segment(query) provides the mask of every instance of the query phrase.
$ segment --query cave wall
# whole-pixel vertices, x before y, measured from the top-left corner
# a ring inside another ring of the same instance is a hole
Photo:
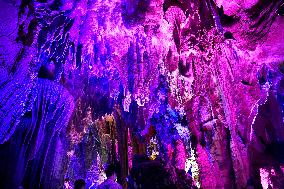
[[[50,182],[57,186],[63,186],[63,175],[50,177],[68,169],[62,159],[73,148],[82,141],[89,126],[81,121],[85,117],[88,107],[92,107],[91,117],[95,120],[106,114],[114,111],[114,105],[121,113],[118,122],[123,124],[124,129],[120,137],[122,141],[128,127],[135,136],[135,140],[146,143],[153,134],[158,137],[162,158],[176,166],[189,157],[196,156],[199,176],[195,180],[204,188],[235,188],[260,187],[259,169],[276,170],[276,177],[271,181],[275,188],[282,188],[281,183],[274,181],[282,179],[283,149],[283,78],[284,39],[283,2],[275,0],[271,1],[174,0],[80,0],[41,1],[0,0],[0,29],[0,77],[0,139],[2,154],[10,150],[13,160],[1,158],[1,164],[18,162],[22,167],[16,185],[24,184],[27,188],[39,186],[50,189]],[[49,146],[57,146],[55,155],[49,155]],[[78,142],[72,143],[71,131],[83,136],[73,138]],[[27,176],[36,169],[39,179]],[[125,177],[127,173],[127,160],[119,159],[126,162],[122,171]],[[126,157],[121,145],[119,153]],[[178,154],[184,154],[181,160],[177,159]],[[176,150],[172,149],[186,149],[186,153]],[[16,154],[22,154],[24,159],[18,158]],[[151,126],[155,130],[154,134],[150,131]],[[55,165],[55,170],[49,170]]]

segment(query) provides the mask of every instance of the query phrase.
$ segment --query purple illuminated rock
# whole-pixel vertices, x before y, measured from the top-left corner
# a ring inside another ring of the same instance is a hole
[[[156,126],[161,146],[168,140],[177,142],[176,138],[170,133],[169,128],[176,128],[169,118],[171,112],[184,112],[190,134],[190,142],[183,140],[187,153],[191,154],[189,146],[196,155],[199,175],[195,179],[204,188],[243,188],[260,186],[259,168],[277,169],[275,178],[281,178],[281,155],[274,154],[277,150],[282,153],[283,135],[283,87],[284,33],[283,2],[279,1],[234,0],[230,1],[218,0],[214,1],[158,0],[117,0],[77,1],[73,0],[59,1],[0,1],[0,124],[0,142],[3,146],[21,132],[19,128],[22,121],[33,106],[45,107],[41,103],[49,100],[51,110],[42,110],[41,114],[53,117],[53,112],[59,111],[66,116],[55,120],[62,120],[60,124],[54,123],[50,129],[65,128],[69,122],[68,130],[63,129],[61,134],[69,135],[71,124],[80,135],[83,131],[80,120],[85,113],[88,107],[92,107],[93,120],[112,112],[114,104],[119,106],[126,124],[141,141],[147,141],[144,136],[151,135],[150,119],[158,115],[162,118],[161,133]],[[36,124],[40,128],[30,144],[32,148],[30,158],[34,157],[43,146],[53,140],[51,136],[46,138],[41,134],[49,127],[48,120],[44,121],[39,124],[31,122],[25,125],[32,130]],[[53,157],[47,153],[49,160],[45,167],[52,167]],[[176,148],[175,157],[185,152]],[[57,164],[64,155],[55,155]],[[67,154],[65,147],[58,147],[60,152]],[[164,151],[161,157],[167,153],[168,147],[163,146]],[[56,140],[53,145],[62,145],[60,140]],[[143,112],[143,118],[137,117],[138,112]],[[185,158],[175,160],[182,164]],[[165,106],[161,106],[162,99],[166,100]],[[159,81],[161,77],[165,78],[164,84]],[[30,180],[26,183],[35,184],[35,180]],[[272,165],[265,165],[267,158]],[[56,184],[62,185],[62,177]],[[256,152],[259,161],[254,161]],[[39,93],[42,97],[36,102]],[[71,141],[65,138],[66,145]],[[73,113],[73,104],[77,105]],[[81,137],[76,143],[81,143]],[[274,178],[275,188],[277,183]]]

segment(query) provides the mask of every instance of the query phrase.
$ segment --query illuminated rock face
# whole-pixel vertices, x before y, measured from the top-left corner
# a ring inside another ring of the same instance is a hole
[[[0,1],[0,56],[1,60],[0,73],[0,122],[1,164],[19,164],[19,176],[16,184],[22,183],[29,187],[38,185],[48,188],[62,185],[63,175],[50,177],[51,171],[58,173],[63,169],[62,159],[72,147],[70,138],[54,139],[54,136],[69,136],[74,126],[77,132],[85,132],[79,120],[86,112],[87,107],[92,106],[94,120],[108,113],[112,113],[114,104],[119,106],[127,125],[137,138],[149,134],[150,123],[155,130],[162,150],[160,154],[162,158],[170,154],[168,148],[176,150],[170,162],[178,167],[184,167],[181,162],[187,159],[178,156],[179,152],[182,156],[196,156],[199,173],[198,181],[203,188],[233,188],[258,187],[260,183],[259,169],[275,170],[270,180],[274,188],[283,188],[278,180],[284,179],[280,167],[283,163],[284,143],[283,113],[284,35],[283,5],[281,1],[261,1],[249,0],[245,1],[199,0],[114,0],[78,1],[72,0],[50,1],[10,1]],[[37,171],[47,171],[42,179],[23,177],[32,170],[20,170],[25,165],[38,167],[43,164],[47,167]],[[30,155],[22,154],[26,159],[21,161],[17,158],[10,160],[2,158],[6,151],[11,148],[8,144],[17,146],[12,154],[17,154],[28,148]],[[62,146],[54,156],[49,155],[48,144]],[[30,128],[37,128],[35,133],[28,134],[20,125]],[[23,132],[25,136],[16,144],[9,144]],[[53,127],[52,134],[45,134],[47,127]],[[47,154],[46,158],[36,160],[33,156],[44,157],[43,153]],[[44,103],[47,110],[39,110]],[[32,142],[27,142],[26,137],[32,137]],[[57,115],[57,110],[65,115]],[[49,120],[41,120],[46,116]],[[57,166],[54,170],[49,167]],[[35,119],[41,121],[34,123]],[[61,149],[62,155],[58,155]]]

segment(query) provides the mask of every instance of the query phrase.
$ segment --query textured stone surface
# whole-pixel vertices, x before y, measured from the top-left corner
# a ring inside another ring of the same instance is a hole
[[[119,138],[118,147],[111,147],[112,151],[108,156],[113,160],[114,153],[121,154],[119,158],[123,163],[122,177],[128,174],[127,151],[122,144],[129,142],[123,134],[130,129],[132,141],[137,141],[135,152],[143,151],[140,146],[148,145],[151,137],[157,136],[160,147],[160,157],[170,164],[182,168],[187,158],[195,154],[198,167],[199,177],[194,180],[200,183],[202,188],[243,188],[260,186],[259,168],[277,172],[270,178],[274,188],[282,188],[281,184],[275,180],[282,180],[283,174],[279,166],[283,164],[283,103],[284,19],[279,10],[284,3],[280,1],[234,0],[230,1],[192,0],[98,0],[26,1],[0,0],[0,123],[0,145],[10,144],[16,134],[23,132],[20,126],[26,114],[37,114],[40,109],[32,109],[33,105],[41,102],[36,101],[36,91],[44,90],[43,101],[50,98],[57,102],[64,98],[71,104],[65,119],[60,123],[53,124],[61,128],[60,134],[68,137],[64,138],[60,153],[64,154],[48,161],[46,167],[57,165],[66,172],[72,172],[72,168],[60,167],[61,159],[68,154],[72,158],[79,157],[81,166],[87,154],[95,158],[96,155],[77,150],[82,144],[84,150],[90,151],[101,147],[101,138],[96,147],[90,147],[88,134],[93,133],[89,129],[97,126],[98,122],[90,124],[85,121],[99,119],[107,113],[120,112],[117,128],[125,128],[110,137],[113,142]],[[52,138],[41,138],[49,121],[39,124],[39,139],[34,139],[35,153],[42,143],[55,145]],[[87,159],[89,163],[82,175],[90,168],[97,169],[98,161]],[[54,186],[61,186],[63,182],[63,175],[56,177]],[[51,103],[52,110],[61,110],[62,106]],[[107,121],[102,123],[101,129],[108,131]],[[28,179],[27,183],[30,187],[39,183]],[[55,95],[59,88],[65,91],[60,97]],[[43,187],[50,179],[49,174],[42,181]],[[19,151],[23,148],[20,144],[16,144]],[[38,165],[43,164],[45,160],[38,160]],[[43,89],[50,86],[59,86],[53,88]],[[102,150],[99,156],[105,157]],[[31,122],[27,127],[33,127]],[[76,151],[76,156],[71,155]]]

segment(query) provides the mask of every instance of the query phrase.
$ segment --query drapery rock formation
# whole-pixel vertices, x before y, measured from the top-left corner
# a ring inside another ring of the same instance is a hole
[[[274,188],[283,188],[284,132],[283,124],[284,24],[283,16],[284,2],[280,0],[263,1],[251,0],[244,1],[202,0],[42,0],[35,1],[25,0],[0,0],[0,77],[0,163],[1,167],[0,188],[14,187],[35,188],[55,188],[63,186],[64,177],[88,177],[86,173],[94,170],[94,177],[99,177],[99,170],[103,163],[120,161],[120,170],[119,181],[125,186],[131,160],[128,151],[131,146],[133,154],[144,153],[154,137],[157,142],[159,158],[166,162],[169,169],[173,167],[183,169],[188,159],[192,160],[190,173],[196,185],[205,188],[260,188],[264,182]],[[262,182],[261,170],[265,170],[270,176]],[[75,164],[82,168],[76,168]]]

